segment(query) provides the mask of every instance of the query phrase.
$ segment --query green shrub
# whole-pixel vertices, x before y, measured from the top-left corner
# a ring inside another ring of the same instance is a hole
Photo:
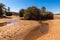
[[[29,6],[26,10],[22,9],[19,14],[21,16],[19,17],[24,17],[24,19],[29,20],[44,20],[53,19],[53,13],[51,12],[46,11],[46,8],[44,7],[41,8],[41,10],[34,6],[30,7]]]
[[[41,16],[41,20],[44,20],[53,19],[53,13],[51,12],[44,12],[46,13],[41,13],[40,16]]]
[[[22,17],[23,17],[23,15],[25,10],[23,9],[22,8],[19,12],[19,16]]]
[[[24,15],[24,19],[33,20],[39,20],[40,18],[39,14],[40,16],[39,9],[34,6],[33,7],[29,7],[26,11]]]
[[[6,12],[6,16],[12,16],[12,13],[10,12]]]
[[[3,9],[5,5],[2,3],[0,3],[0,17],[3,16],[4,12],[3,14]]]
[[[44,7],[42,7],[40,11],[41,20],[53,19],[53,13],[51,12],[46,11],[46,8]]]
[[[48,12],[47,19],[54,19],[54,16],[52,12]]]

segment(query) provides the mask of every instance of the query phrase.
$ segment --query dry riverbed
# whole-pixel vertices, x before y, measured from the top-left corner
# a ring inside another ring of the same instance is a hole
[[[6,18],[8,19],[3,18],[5,19],[0,19],[0,23],[7,22],[9,22],[13,20],[18,20],[20,21],[15,23],[14,23],[11,25],[7,25],[0,27],[0,40],[60,40],[60,31],[59,33],[60,29],[60,19],[57,19],[44,21],[41,22],[41,21],[27,20],[20,20],[21,19],[17,16],[12,16],[11,19]],[[55,18],[59,17],[60,16],[56,16],[55,14]]]

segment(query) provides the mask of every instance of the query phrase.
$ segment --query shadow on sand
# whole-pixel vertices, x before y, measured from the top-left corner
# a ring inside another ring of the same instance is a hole
[[[48,33],[49,29],[49,24],[47,23],[42,23],[40,22],[41,25],[35,29],[30,32],[24,39],[25,40],[37,40],[35,39],[39,38],[44,35]]]

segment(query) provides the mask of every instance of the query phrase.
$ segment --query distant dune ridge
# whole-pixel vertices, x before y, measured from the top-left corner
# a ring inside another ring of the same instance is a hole
[[[12,16],[12,19],[0,19],[1,20],[0,23],[4,22],[8,22],[14,20],[20,20],[19,22],[16,23],[11,25],[5,26],[0,27],[0,40],[60,40],[60,15],[54,15],[54,18],[56,19],[44,21],[40,21],[28,20],[22,20],[21,21],[18,16]]]

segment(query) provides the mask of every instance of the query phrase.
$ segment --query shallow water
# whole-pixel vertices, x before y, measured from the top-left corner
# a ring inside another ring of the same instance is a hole
[[[20,21],[18,20],[11,20],[13,21],[6,22],[5,25],[9,25],[14,24]]]

